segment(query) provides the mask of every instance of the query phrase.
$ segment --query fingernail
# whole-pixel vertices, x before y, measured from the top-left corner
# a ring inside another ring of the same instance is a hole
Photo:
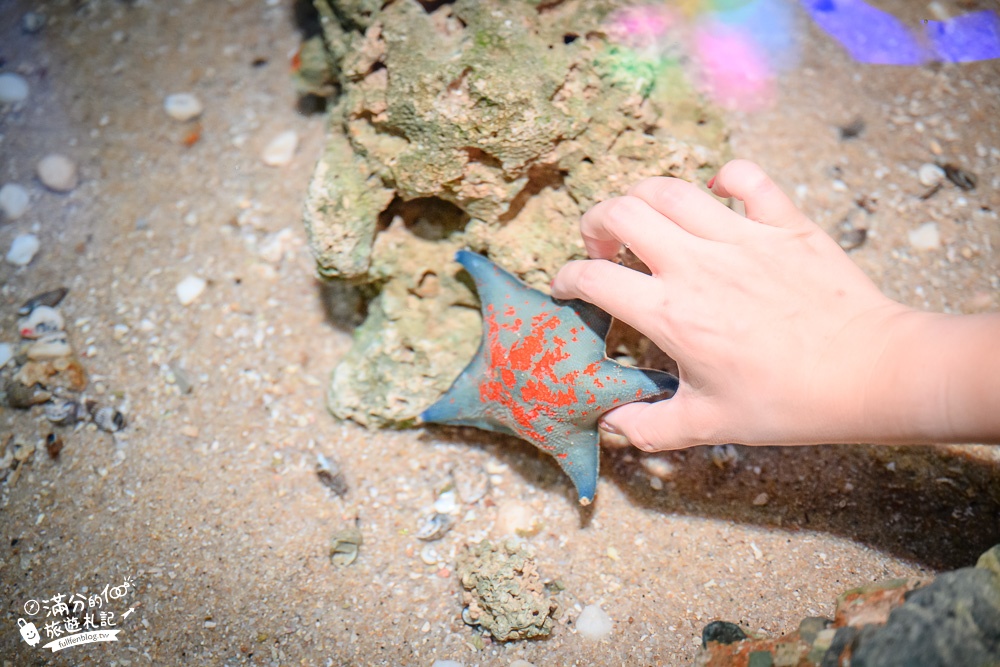
[[[708,189],[712,189],[714,185],[717,176],[713,176],[706,184]]]
[[[603,430],[611,434],[618,435],[622,435],[621,431],[617,427],[602,419],[599,422],[599,427]]]

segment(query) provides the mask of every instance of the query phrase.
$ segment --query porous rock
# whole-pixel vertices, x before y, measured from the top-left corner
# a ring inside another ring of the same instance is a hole
[[[547,636],[551,633],[558,610],[558,603],[547,594],[536,564],[526,546],[512,539],[495,543],[485,540],[477,544],[468,546],[458,558],[457,571],[462,586],[463,618],[469,625],[478,625],[488,630],[495,639],[502,641]]]
[[[356,332],[354,345],[333,376],[328,402],[335,415],[371,425],[408,424],[448,387],[474,353],[481,332],[475,301],[452,256],[462,246],[485,254],[532,286],[546,289],[560,266],[585,254],[577,228],[580,215],[597,201],[620,194],[643,177],[668,175],[703,182],[719,168],[726,154],[726,133],[717,117],[677,75],[677,68],[612,43],[605,28],[622,1],[540,3],[536,0],[462,0],[445,4],[400,0],[387,3],[364,0],[317,0],[328,55],[340,94],[330,112],[326,147],[310,183],[303,219],[320,275],[364,284],[371,301],[366,322]],[[435,277],[431,285],[421,285],[429,270]],[[389,233],[393,243],[380,242]]]

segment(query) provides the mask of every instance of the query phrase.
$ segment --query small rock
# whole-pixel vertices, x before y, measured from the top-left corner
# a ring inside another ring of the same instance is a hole
[[[16,266],[25,266],[30,263],[40,248],[40,240],[33,234],[23,234],[14,239],[8,252],[5,258],[7,262]]]
[[[29,91],[29,87],[26,79],[20,75],[15,73],[7,72],[0,75],[0,103],[7,104],[16,104],[22,102],[28,97]]]
[[[908,233],[908,238],[912,247],[919,250],[931,250],[939,248],[941,244],[940,234],[937,224],[933,222],[928,222],[913,230]]]
[[[181,304],[186,306],[192,303],[202,294],[206,287],[206,281],[200,277],[192,276],[188,276],[178,283],[176,287],[176,294]]]
[[[942,183],[945,177],[945,171],[937,165],[932,163],[925,163],[918,169],[918,177],[921,184],[928,187],[933,187]]]
[[[200,116],[203,112],[204,108],[202,102],[194,95],[190,93],[176,93],[167,96],[164,101],[164,108],[167,114],[173,119],[182,122],[192,120]]]
[[[514,500],[508,500],[500,504],[497,511],[497,516],[494,527],[494,531],[498,536],[515,535],[523,537],[529,537],[538,533],[542,527],[540,522],[529,506]]]
[[[435,660],[430,667],[465,667],[464,663],[452,660]]]
[[[767,493],[762,492],[755,497],[751,503],[755,506],[762,506],[766,505],[769,501],[769,497]]]
[[[27,210],[29,203],[29,196],[25,188],[17,184],[12,183],[8,183],[0,187],[0,210],[8,219],[13,220],[22,216]]]
[[[291,163],[298,146],[299,139],[297,134],[293,129],[283,132],[273,139],[264,149],[261,154],[261,158],[265,165],[275,167],[285,166]]]
[[[23,32],[27,34],[35,34],[41,31],[47,21],[46,15],[38,12],[28,11],[22,16],[21,27]]]
[[[7,343],[0,343],[0,368],[6,365],[9,360],[13,357],[13,349],[11,345]]]
[[[56,192],[68,192],[74,189],[78,183],[77,167],[74,162],[64,155],[60,154],[49,154],[41,159],[36,166],[36,171],[39,178],[46,187]]]
[[[609,636],[612,630],[613,624],[612,620],[604,610],[598,605],[587,605],[582,611],[576,621],[576,628],[578,633],[586,639],[594,641],[598,641]]]
[[[434,508],[436,512],[444,514],[456,514],[459,508],[457,499],[457,495],[454,489],[450,489],[441,493],[434,502]]]
[[[283,259],[288,251],[293,250],[296,240],[295,234],[291,228],[286,228],[268,236],[266,240],[262,243],[259,249],[259,256],[265,261],[272,264],[279,264]]]

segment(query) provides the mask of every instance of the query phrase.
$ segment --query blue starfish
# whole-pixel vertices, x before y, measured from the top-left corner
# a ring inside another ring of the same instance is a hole
[[[595,495],[599,464],[598,418],[606,411],[629,402],[671,397],[678,387],[677,377],[664,372],[626,367],[605,356],[605,339],[611,324],[611,316],[592,305],[579,300],[560,301],[524,285],[518,279],[478,254],[463,250],[455,256],[474,279],[480,297],[484,326],[482,340],[477,354],[442,397],[420,415],[423,422],[470,426],[515,435],[552,455],[575,484],[581,504],[589,504]]]

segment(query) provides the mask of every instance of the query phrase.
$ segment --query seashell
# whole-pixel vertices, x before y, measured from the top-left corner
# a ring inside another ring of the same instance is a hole
[[[454,518],[450,515],[437,512],[426,517],[421,521],[415,536],[420,540],[427,541],[433,541],[442,538],[453,526],[455,522]]]
[[[46,417],[51,423],[61,426],[68,426],[73,424],[79,420],[82,411],[79,404],[75,401],[60,397],[56,397],[44,405],[44,413]]]
[[[360,530],[355,526],[349,526],[334,533],[331,542],[330,555],[332,563],[340,567],[346,567],[356,560],[360,547],[364,541]]]
[[[117,432],[123,429],[125,425],[125,419],[123,414],[115,408],[108,406],[97,409],[93,414],[93,422],[102,430],[113,433]]]
[[[336,462],[332,462],[320,453],[317,453],[316,475],[320,482],[339,497],[343,497],[348,492],[348,485],[339,466]]]
[[[0,404],[4,404],[10,407],[25,409],[47,401],[51,398],[51,393],[36,384],[26,385],[7,377],[0,386]]]
[[[17,324],[18,330],[22,338],[37,339],[47,334],[63,331],[65,326],[64,318],[59,311],[49,306],[39,305],[31,310],[27,316],[19,320]]]
[[[69,290],[65,286],[32,296],[18,309],[18,315],[23,316],[27,316],[34,310],[40,306],[46,306],[54,308],[60,303],[67,294]]]
[[[68,341],[68,337],[64,331],[55,331],[42,336],[28,348],[27,353],[28,358],[32,360],[49,360],[67,356],[73,353]]]

